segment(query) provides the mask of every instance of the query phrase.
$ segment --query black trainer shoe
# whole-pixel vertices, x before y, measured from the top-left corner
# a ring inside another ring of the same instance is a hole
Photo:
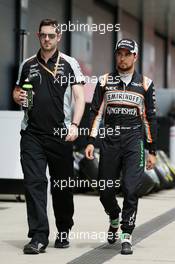
[[[23,250],[24,254],[34,254],[45,253],[45,250],[47,246],[37,241],[33,241],[29,242],[29,243],[25,245]]]
[[[118,232],[117,234],[118,228],[115,228],[110,225],[108,232],[108,236],[107,239],[109,244],[114,244],[118,238]]]
[[[61,231],[63,232],[59,232],[57,235],[54,246],[56,248],[68,248],[69,246],[68,235],[69,237],[69,231]]]
[[[119,237],[118,238],[118,233],[117,233],[119,226],[119,218],[117,218],[113,220],[110,219],[110,224],[108,232],[108,236],[107,239],[109,244],[114,244]]]
[[[122,248],[121,250],[121,254],[126,255],[133,254],[132,245],[132,237],[131,235],[127,233],[123,233],[121,236],[121,244]]]

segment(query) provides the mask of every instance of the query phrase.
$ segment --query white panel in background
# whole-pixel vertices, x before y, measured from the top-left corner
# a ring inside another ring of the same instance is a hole
[[[23,177],[20,162],[20,137],[21,121],[23,117],[23,111],[0,111],[0,179],[22,179]]]

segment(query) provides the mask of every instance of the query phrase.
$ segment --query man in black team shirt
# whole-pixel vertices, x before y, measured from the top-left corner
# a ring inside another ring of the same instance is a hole
[[[97,84],[92,103],[90,115],[91,126],[89,143],[85,151],[87,159],[93,159],[94,143],[102,116],[104,113],[104,122],[106,130],[106,136],[101,143],[99,171],[99,179],[106,180],[106,186],[105,190],[100,190],[100,199],[106,212],[110,218],[110,225],[108,233],[108,242],[112,244],[116,241],[117,231],[119,227],[119,214],[121,210],[115,198],[115,181],[122,168],[122,187],[124,199],[122,212],[121,231],[122,229],[121,241],[122,245],[121,254],[132,254],[132,248],[131,235],[134,230],[137,210],[138,200],[137,192],[141,182],[144,169],[144,152],[143,131],[142,126],[144,125],[145,129],[145,133],[147,140],[149,152],[146,165],[148,169],[152,169],[155,164],[156,158],[156,137],[155,94],[153,82],[148,78],[139,74],[135,70],[135,63],[137,59],[138,47],[135,41],[127,39],[118,41],[115,52],[116,64],[117,66],[115,71],[109,74],[105,75],[103,79]],[[107,184],[113,180],[113,186]]]
[[[73,225],[73,215],[74,211],[72,190],[68,185],[68,180],[72,177],[73,173],[72,143],[77,137],[78,127],[84,111],[84,93],[83,89],[84,77],[81,72],[79,65],[75,59],[66,55],[58,50],[58,44],[61,38],[61,34],[59,33],[57,20],[46,19],[40,22],[38,36],[41,47],[37,54],[25,60],[20,66],[18,79],[13,94],[14,101],[21,105],[25,103],[26,99],[26,94],[21,88],[24,83],[29,81],[33,86],[33,107],[25,111],[24,121],[22,121],[21,140],[21,162],[24,175],[24,181],[28,221],[29,228],[28,237],[32,238],[30,242],[24,246],[24,254],[37,254],[44,251],[48,244],[49,228],[47,214],[47,186],[46,167],[48,164],[50,176],[53,206],[58,234],[54,244],[56,248],[69,246],[69,242],[67,238],[69,231]],[[71,105],[72,93],[74,97],[74,114],[71,113]],[[60,188],[62,180],[67,182],[66,188]],[[66,135],[63,138],[62,134]]]

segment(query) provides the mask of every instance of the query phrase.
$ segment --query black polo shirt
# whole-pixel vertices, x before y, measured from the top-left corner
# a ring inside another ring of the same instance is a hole
[[[37,54],[23,61],[21,65],[19,70],[18,79],[15,85],[22,87],[23,83],[27,80],[33,85],[34,97],[34,103],[32,109],[26,113],[24,118],[22,122],[22,129],[31,131],[36,133],[53,134],[54,130],[59,127],[63,124],[67,127],[70,125],[72,116],[72,109],[71,105],[72,99],[72,85],[81,83],[84,84],[84,77],[82,73],[79,65],[77,61],[73,58],[68,56],[63,53],[59,52],[59,62],[57,68],[58,49],[54,54],[48,61],[47,63],[42,59],[39,51]],[[54,77],[53,73],[56,73]]]

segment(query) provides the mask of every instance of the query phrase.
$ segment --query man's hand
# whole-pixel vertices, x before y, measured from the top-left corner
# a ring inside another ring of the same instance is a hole
[[[68,134],[65,139],[65,141],[70,141],[71,142],[75,141],[78,136],[78,129],[76,125],[73,124],[69,127]]]
[[[149,153],[146,161],[146,169],[149,170],[153,169],[156,163],[156,156]]]
[[[27,98],[27,94],[26,91],[23,90],[19,87],[15,87],[14,91],[13,92],[13,98],[16,103],[20,105],[22,105],[26,102]]]
[[[93,144],[88,144],[85,150],[85,155],[87,159],[92,160],[94,159],[94,148]]]

